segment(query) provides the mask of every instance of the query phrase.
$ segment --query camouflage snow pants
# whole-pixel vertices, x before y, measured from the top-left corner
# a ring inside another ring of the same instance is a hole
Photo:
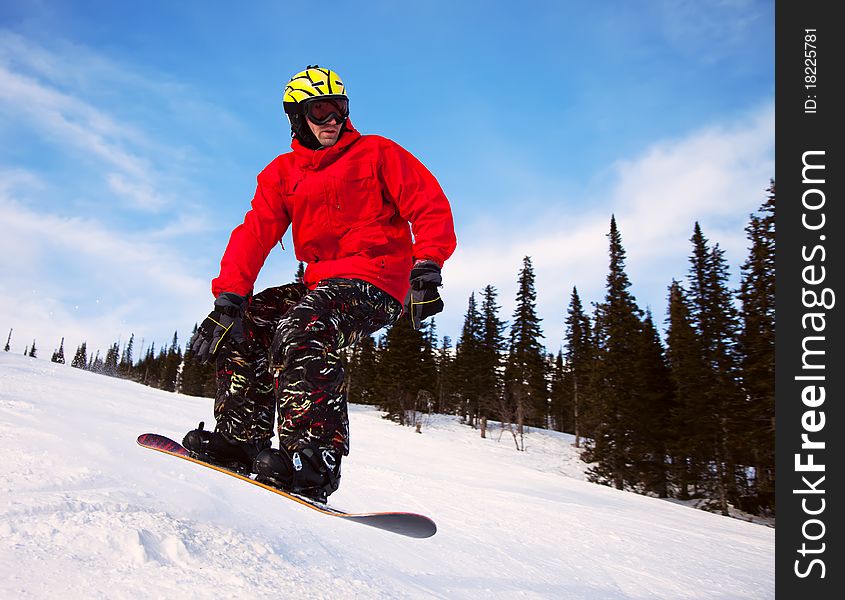
[[[310,291],[300,283],[266,289],[252,297],[244,317],[244,326],[248,341],[245,345],[227,344],[220,350],[217,360],[217,389],[214,412],[217,423],[216,430],[240,441],[262,441],[271,439],[274,412],[278,407],[278,429],[280,444],[292,451],[309,446],[334,449],[348,455],[349,437],[344,370],[337,351],[398,320],[403,307],[397,300],[368,282],[352,279],[328,279]]]

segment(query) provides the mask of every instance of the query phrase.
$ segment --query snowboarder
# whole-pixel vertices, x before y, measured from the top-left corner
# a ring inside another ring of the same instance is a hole
[[[324,502],[339,486],[341,457],[349,454],[349,432],[343,369],[337,351],[407,315],[416,329],[424,319],[444,309],[439,293],[442,266],[457,247],[450,204],[437,181],[415,157],[391,140],[375,135],[361,135],[349,120],[349,100],[343,82],[336,72],[314,65],[293,76],[284,89],[283,106],[292,127],[292,151],[276,157],[258,176],[257,190],[242,224],[235,228],[222,258],[220,275],[211,282],[215,305],[190,342],[192,354],[199,361],[217,360],[217,390],[214,408],[215,430],[205,431],[203,424],[186,435],[182,445],[201,458],[245,473],[254,472],[260,481]],[[302,282],[273,287],[253,295],[253,285],[268,254],[291,225],[296,258],[307,264]],[[270,447],[275,409],[278,413],[279,449]]]

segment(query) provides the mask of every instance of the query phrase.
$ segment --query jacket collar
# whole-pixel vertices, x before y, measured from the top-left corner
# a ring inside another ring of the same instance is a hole
[[[354,127],[348,118],[343,130],[337,142],[332,146],[315,150],[310,149],[302,145],[297,138],[293,138],[291,145],[296,161],[297,166],[304,170],[315,170],[326,167],[334,162],[356,141],[362,136]]]

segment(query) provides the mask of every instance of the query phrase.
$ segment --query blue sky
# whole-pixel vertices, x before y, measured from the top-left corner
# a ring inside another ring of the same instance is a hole
[[[724,247],[735,281],[746,252],[745,223],[762,202],[774,168],[774,2],[724,1],[535,2],[524,7],[502,2],[327,2],[323,4],[191,2],[42,2],[0,4],[0,335],[13,328],[12,349],[20,352],[34,340],[47,358],[64,335],[67,354],[83,341],[100,350],[133,333],[147,345],[168,343],[176,329],[183,340],[210,309],[210,285],[230,233],[249,206],[258,172],[277,155],[289,150],[289,126],[280,105],[283,86],[291,75],[312,63],[338,70],[348,88],[352,120],[360,131],[390,137],[419,157],[437,177],[452,202],[460,247],[444,269],[446,310],[437,319],[438,334],[458,337],[469,294],[495,284],[505,319],[510,319],[522,257],[532,256],[547,348],[556,352],[563,340],[565,311],[574,285],[586,304],[602,300],[607,269],[607,230],[613,213],[621,230],[633,295],[663,323],[668,283],[686,276],[693,223],[698,220],[708,238]],[[266,263],[255,289],[290,282],[296,269],[289,234]]]

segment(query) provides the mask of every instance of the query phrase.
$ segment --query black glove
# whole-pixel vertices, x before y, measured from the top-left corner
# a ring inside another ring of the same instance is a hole
[[[200,326],[190,341],[190,345],[193,356],[199,363],[205,363],[215,358],[222,343],[228,339],[238,343],[244,343],[245,337],[243,323],[243,314],[247,305],[246,298],[234,293],[227,292],[219,295],[214,304],[214,308]]]
[[[411,288],[405,300],[405,311],[411,316],[412,326],[416,331],[420,328],[423,319],[443,311],[444,305],[437,288],[442,285],[441,269],[433,260],[422,260],[415,263],[410,275]]]

